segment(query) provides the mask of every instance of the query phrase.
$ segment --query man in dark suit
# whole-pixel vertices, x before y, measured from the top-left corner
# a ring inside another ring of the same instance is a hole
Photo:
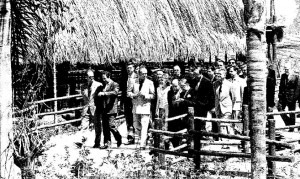
[[[291,111],[295,110],[296,106],[296,94],[298,83],[298,75],[292,74],[289,66],[285,66],[285,73],[281,75],[279,90],[279,95],[278,93],[279,101],[278,110],[283,112],[287,105],[289,111]],[[287,114],[282,114],[281,116],[286,125],[295,125],[295,114],[290,114],[290,117],[287,116]],[[293,131],[293,129],[290,129],[290,131]]]
[[[102,71],[102,76],[103,86],[98,87],[95,93],[96,99],[95,97],[96,110],[97,110],[101,113],[102,119],[102,126],[104,138],[104,145],[99,148],[104,149],[106,149],[110,147],[111,143],[111,137],[110,133],[111,131],[117,142],[117,147],[119,147],[120,146],[122,142],[122,138],[115,125],[115,120],[117,113],[117,98],[119,90],[119,84],[110,79],[110,73],[106,71]],[[96,138],[99,138],[100,134],[96,134]]]
[[[133,120],[133,116],[132,109],[133,108],[132,99],[128,97],[127,96],[127,90],[130,85],[134,83],[137,79],[137,75],[134,71],[134,63],[135,59],[130,59],[126,64],[126,69],[122,69],[127,73],[122,74],[125,75],[120,77],[124,79],[122,79],[121,82],[122,85],[120,85],[122,93],[122,102],[121,106],[124,105],[124,111],[126,120],[127,130],[127,143],[124,144],[126,145],[130,145],[135,143],[134,137],[133,133],[134,134]]]
[[[267,111],[269,112],[273,112],[273,109],[275,105],[275,101],[274,99],[275,93],[276,81],[276,77],[275,70],[273,70],[269,65],[268,70],[267,80],[266,87],[266,95]],[[273,116],[269,116],[269,118],[273,118]]]

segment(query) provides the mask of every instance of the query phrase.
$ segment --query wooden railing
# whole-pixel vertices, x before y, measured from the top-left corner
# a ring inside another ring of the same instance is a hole
[[[170,118],[164,118],[163,114],[162,117],[156,119],[155,129],[150,129],[149,131],[154,134],[154,147],[150,147],[152,153],[158,155],[159,160],[161,164],[164,164],[165,158],[165,154],[194,158],[195,168],[198,169],[200,168],[201,160],[200,156],[213,156],[234,157],[251,158],[251,155],[249,145],[251,138],[249,135],[249,128],[248,107],[246,104],[243,108],[244,113],[243,120],[221,119],[217,119],[213,118],[211,119],[200,117],[194,117],[194,110],[191,106],[188,110],[189,113],[178,116]],[[275,172],[275,161],[286,162],[294,162],[294,156],[280,156],[276,155],[275,146],[291,149],[293,152],[300,151],[300,149],[295,149],[295,145],[291,143],[293,142],[300,141],[300,139],[296,140],[286,141],[279,141],[275,140],[275,119],[269,119],[268,124],[268,135],[269,139],[266,139],[266,143],[268,144],[269,148],[269,152],[266,158],[268,162],[269,174],[274,176]],[[208,122],[229,123],[243,123],[243,130],[242,135],[224,134],[220,133],[210,132],[200,130],[200,131],[195,130],[195,120],[199,120]],[[219,145],[238,145],[242,144],[243,148],[242,152],[218,151],[205,150],[202,148],[202,144]],[[184,117],[188,118],[187,123],[188,128],[180,131],[175,132],[167,131],[167,125],[169,121],[179,120]],[[185,142],[178,146],[170,150],[165,148],[165,141],[173,137],[178,137],[182,138]],[[240,140],[240,142],[229,142],[205,141],[201,140],[204,136],[208,136],[219,137],[223,138],[230,139]]]

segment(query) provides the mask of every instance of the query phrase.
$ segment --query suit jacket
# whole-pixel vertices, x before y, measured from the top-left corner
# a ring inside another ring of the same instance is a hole
[[[212,83],[211,84],[210,80],[203,76],[195,78],[197,81],[194,92],[193,99],[195,114],[195,116],[204,117],[206,117],[208,111],[210,111],[214,106],[215,97],[214,96],[214,91]]]
[[[179,110],[179,104],[180,103],[176,102],[180,97],[181,90],[177,91],[174,91],[172,87],[171,87],[167,95],[167,97],[169,108],[169,113],[168,117],[173,117],[181,114]]]
[[[221,90],[221,93],[220,91],[221,81],[218,81],[214,82],[213,87],[214,85],[215,101],[215,111],[217,116],[222,116],[227,113],[233,114],[232,113],[232,111],[235,110],[239,110],[240,108],[240,98],[239,91],[232,83],[225,79],[224,79]]]
[[[83,109],[82,113],[83,115],[87,115],[89,113],[93,115],[95,114],[96,107],[94,101],[94,95],[96,91],[96,90],[99,86],[103,86],[102,83],[98,82],[94,80],[91,85],[90,87],[86,84],[82,85],[81,90],[81,94],[82,94],[85,107]],[[89,93],[90,90],[90,95]]]
[[[274,70],[269,68],[268,71],[266,87],[266,97],[267,107],[273,107],[275,106],[275,102],[274,98],[275,94],[276,81],[276,77],[275,72]]]
[[[101,113],[106,114],[117,114],[117,99],[119,91],[119,84],[111,80],[108,84],[101,86],[98,87],[95,93],[95,103],[97,107],[97,109],[99,109]],[[98,96],[98,95],[100,92],[104,92],[104,95],[102,96]]]
[[[298,80],[299,78],[297,75],[291,74],[288,76],[286,74],[282,74],[281,76],[279,90],[279,95],[278,93],[279,100],[287,101],[288,102],[292,102],[296,101],[297,93]]]
[[[193,89],[192,88],[187,91],[182,91],[180,94],[180,98],[184,100],[180,101],[179,106],[179,110],[181,114],[184,114],[188,112],[188,107],[193,107],[194,103],[193,105],[193,95],[195,94]]]
[[[146,78],[143,83],[141,89],[142,90],[139,90],[140,86],[139,82],[137,81],[130,86],[127,91],[127,96],[132,98],[133,108],[133,113],[136,114],[151,114],[151,108],[150,110],[151,104],[151,100],[154,99],[155,95],[155,91],[153,82],[150,80]],[[142,96],[140,95],[139,94],[139,93],[143,95]]]

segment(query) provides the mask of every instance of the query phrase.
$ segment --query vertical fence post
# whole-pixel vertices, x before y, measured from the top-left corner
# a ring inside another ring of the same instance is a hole
[[[275,120],[273,119],[269,119],[268,122],[269,133],[268,136],[269,134],[269,139],[271,140],[275,140]],[[270,176],[274,176],[276,171],[276,166],[274,161],[268,161],[268,175]],[[274,144],[269,144],[269,155],[271,156],[275,156],[276,149]]]
[[[245,136],[249,136],[249,112],[248,105],[244,105],[242,106],[243,114],[243,135]],[[242,146],[244,154],[245,153],[249,153],[250,151],[250,143],[247,141],[241,141]]]
[[[165,130],[164,122],[165,120],[165,112],[164,110],[160,110],[159,113],[159,117],[155,119],[154,125],[155,129],[160,130]],[[157,132],[154,136],[154,146],[155,148],[164,149],[164,140],[162,135],[158,133]],[[158,159],[162,167],[163,165],[164,167],[165,159],[165,155],[160,153],[156,153],[156,156],[158,156]]]
[[[194,113],[194,109],[193,107],[189,107],[188,110],[188,116],[189,126],[189,130],[195,130]],[[200,150],[200,137],[196,135],[194,135],[193,139],[190,140],[190,147],[197,151]],[[195,155],[194,160],[195,165],[195,169],[199,169],[200,167],[200,155]]]

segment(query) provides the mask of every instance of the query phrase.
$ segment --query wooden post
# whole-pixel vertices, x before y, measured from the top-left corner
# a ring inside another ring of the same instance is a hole
[[[54,98],[57,98],[57,81],[56,72],[57,74],[56,65],[56,57],[57,59],[56,55],[54,55],[53,68],[53,86],[54,94]],[[57,101],[54,101],[54,112],[57,112]],[[57,116],[58,115],[54,114],[54,123],[55,125],[58,121],[57,120]]]
[[[189,130],[193,130],[195,129],[194,116],[194,109],[193,107],[189,107],[188,110],[188,116],[189,126]],[[202,138],[197,135],[194,135],[193,139],[191,140],[190,141],[190,148],[196,150],[196,151],[200,150],[200,138]],[[195,165],[195,169],[199,169],[200,167],[200,155],[195,155],[194,160]]]
[[[164,127],[165,129],[164,123],[165,117],[164,110],[160,110],[162,111],[159,111],[159,117],[155,119],[155,129],[159,130],[163,130]],[[157,132],[154,136],[154,147],[157,148],[161,149],[165,149],[164,141],[162,135],[158,133]],[[161,166],[164,166],[165,160],[165,155],[161,153],[156,153],[154,154],[158,155],[159,163],[160,161]]]
[[[250,131],[249,130],[249,112],[248,105],[243,105],[242,109],[243,111],[243,135],[245,136],[249,136]],[[249,153],[250,151],[250,143],[247,141],[243,141],[241,142],[242,144],[243,152],[245,153]]]
[[[273,119],[269,119],[268,122],[269,131],[268,132],[270,133],[268,133],[270,141],[271,140],[275,140],[275,120]],[[274,176],[276,172],[276,167],[275,162],[269,161],[268,162],[268,175],[270,176]],[[270,156],[274,156],[276,155],[276,151],[275,146],[274,144],[269,144],[269,154]]]

